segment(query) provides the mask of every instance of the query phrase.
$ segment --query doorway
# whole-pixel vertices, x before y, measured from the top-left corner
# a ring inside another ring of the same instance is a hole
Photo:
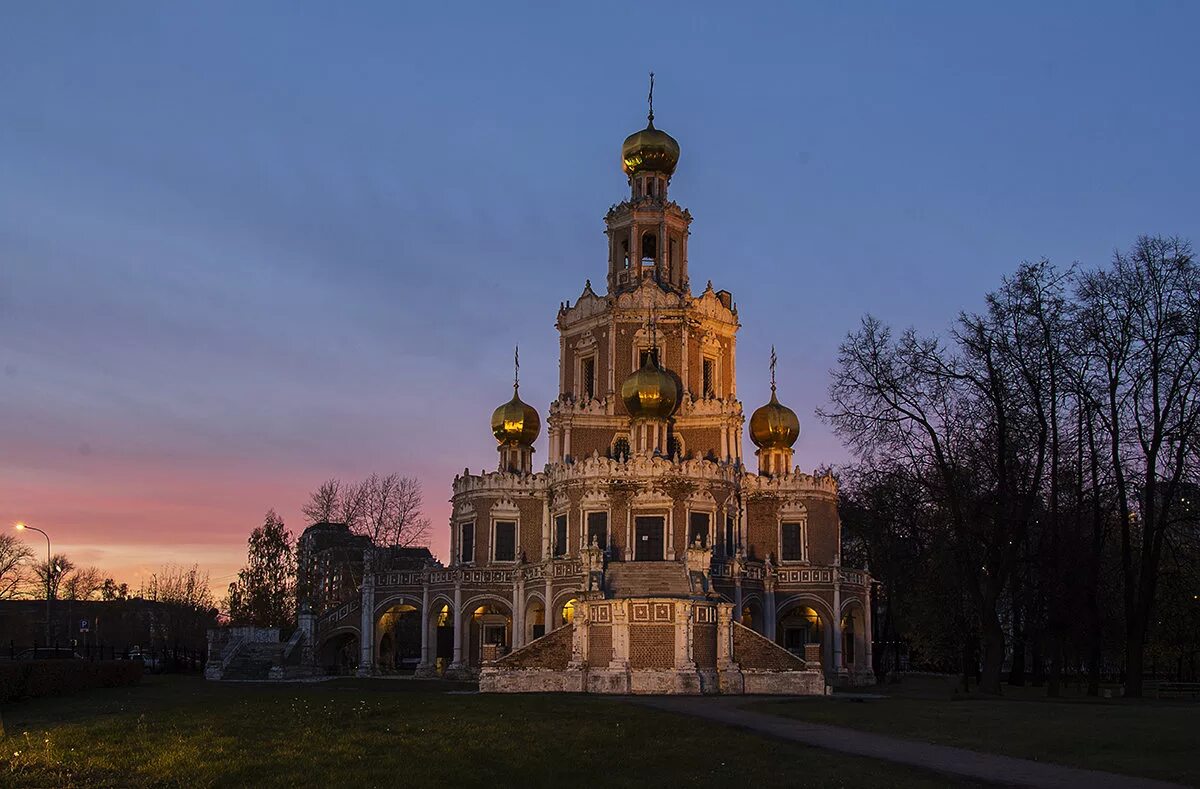
[[[634,557],[635,561],[662,561],[664,557],[663,549],[664,535],[664,518],[660,516],[638,516],[635,520],[635,546]]]

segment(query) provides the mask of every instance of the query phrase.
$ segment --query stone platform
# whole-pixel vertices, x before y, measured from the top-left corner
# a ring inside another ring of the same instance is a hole
[[[632,597],[580,601],[576,606],[573,622],[482,668],[479,685],[482,692],[581,692],[585,693],[691,695],[712,694],[762,694],[823,695],[829,691],[819,665],[810,664],[733,620],[733,604],[713,600],[672,597]]]

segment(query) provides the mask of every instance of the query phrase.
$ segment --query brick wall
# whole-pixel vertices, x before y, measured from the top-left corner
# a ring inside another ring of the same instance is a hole
[[[567,668],[571,655],[573,627],[560,627],[549,634],[532,642],[495,662],[497,666],[516,669],[529,669],[536,668],[562,670]]]
[[[742,668],[756,670],[783,671],[802,671],[807,667],[804,661],[752,630],[738,623],[733,623],[733,658]]]

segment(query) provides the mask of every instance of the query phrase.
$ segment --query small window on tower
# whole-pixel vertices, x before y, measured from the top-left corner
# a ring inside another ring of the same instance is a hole
[[[567,514],[561,514],[556,516],[554,520],[555,528],[555,534],[553,550],[554,556],[564,556],[567,552],[567,537],[568,535]]]
[[[703,397],[707,399],[716,397],[716,389],[715,360],[706,357],[703,361]]]
[[[645,366],[648,360],[657,360],[657,353],[655,349],[641,349],[639,356],[639,366]]]
[[[589,357],[581,360],[581,381],[580,386],[581,392],[585,400],[592,400],[595,396],[595,357]]]
[[[642,237],[642,260],[657,260],[657,237],[652,233],[645,233]]]
[[[467,563],[474,561],[474,522],[465,522],[461,524],[460,539],[460,562]]]

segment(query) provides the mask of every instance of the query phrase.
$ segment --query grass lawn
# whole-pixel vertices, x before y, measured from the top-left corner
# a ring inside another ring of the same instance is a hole
[[[674,786],[678,785],[807,786],[942,786],[946,779],[889,764],[787,744],[691,718],[679,717],[614,699],[579,696],[504,696],[450,693],[472,687],[413,680],[346,680],[294,685],[214,684],[195,678],[151,676],[140,687],[97,690],[75,696],[7,704],[2,712],[7,734],[0,743],[0,786],[512,786]]]
[[[864,693],[887,693],[886,699],[855,703],[836,697],[755,702],[750,706],[758,711],[987,752],[1200,785],[1200,704],[1149,700],[1093,699],[1077,695],[1059,700],[1044,699],[1044,689],[1005,687],[1005,697],[993,700],[973,692],[963,699],[951,699],[950,682],[932,678],[910,677],[899,684],[862,689]]]

